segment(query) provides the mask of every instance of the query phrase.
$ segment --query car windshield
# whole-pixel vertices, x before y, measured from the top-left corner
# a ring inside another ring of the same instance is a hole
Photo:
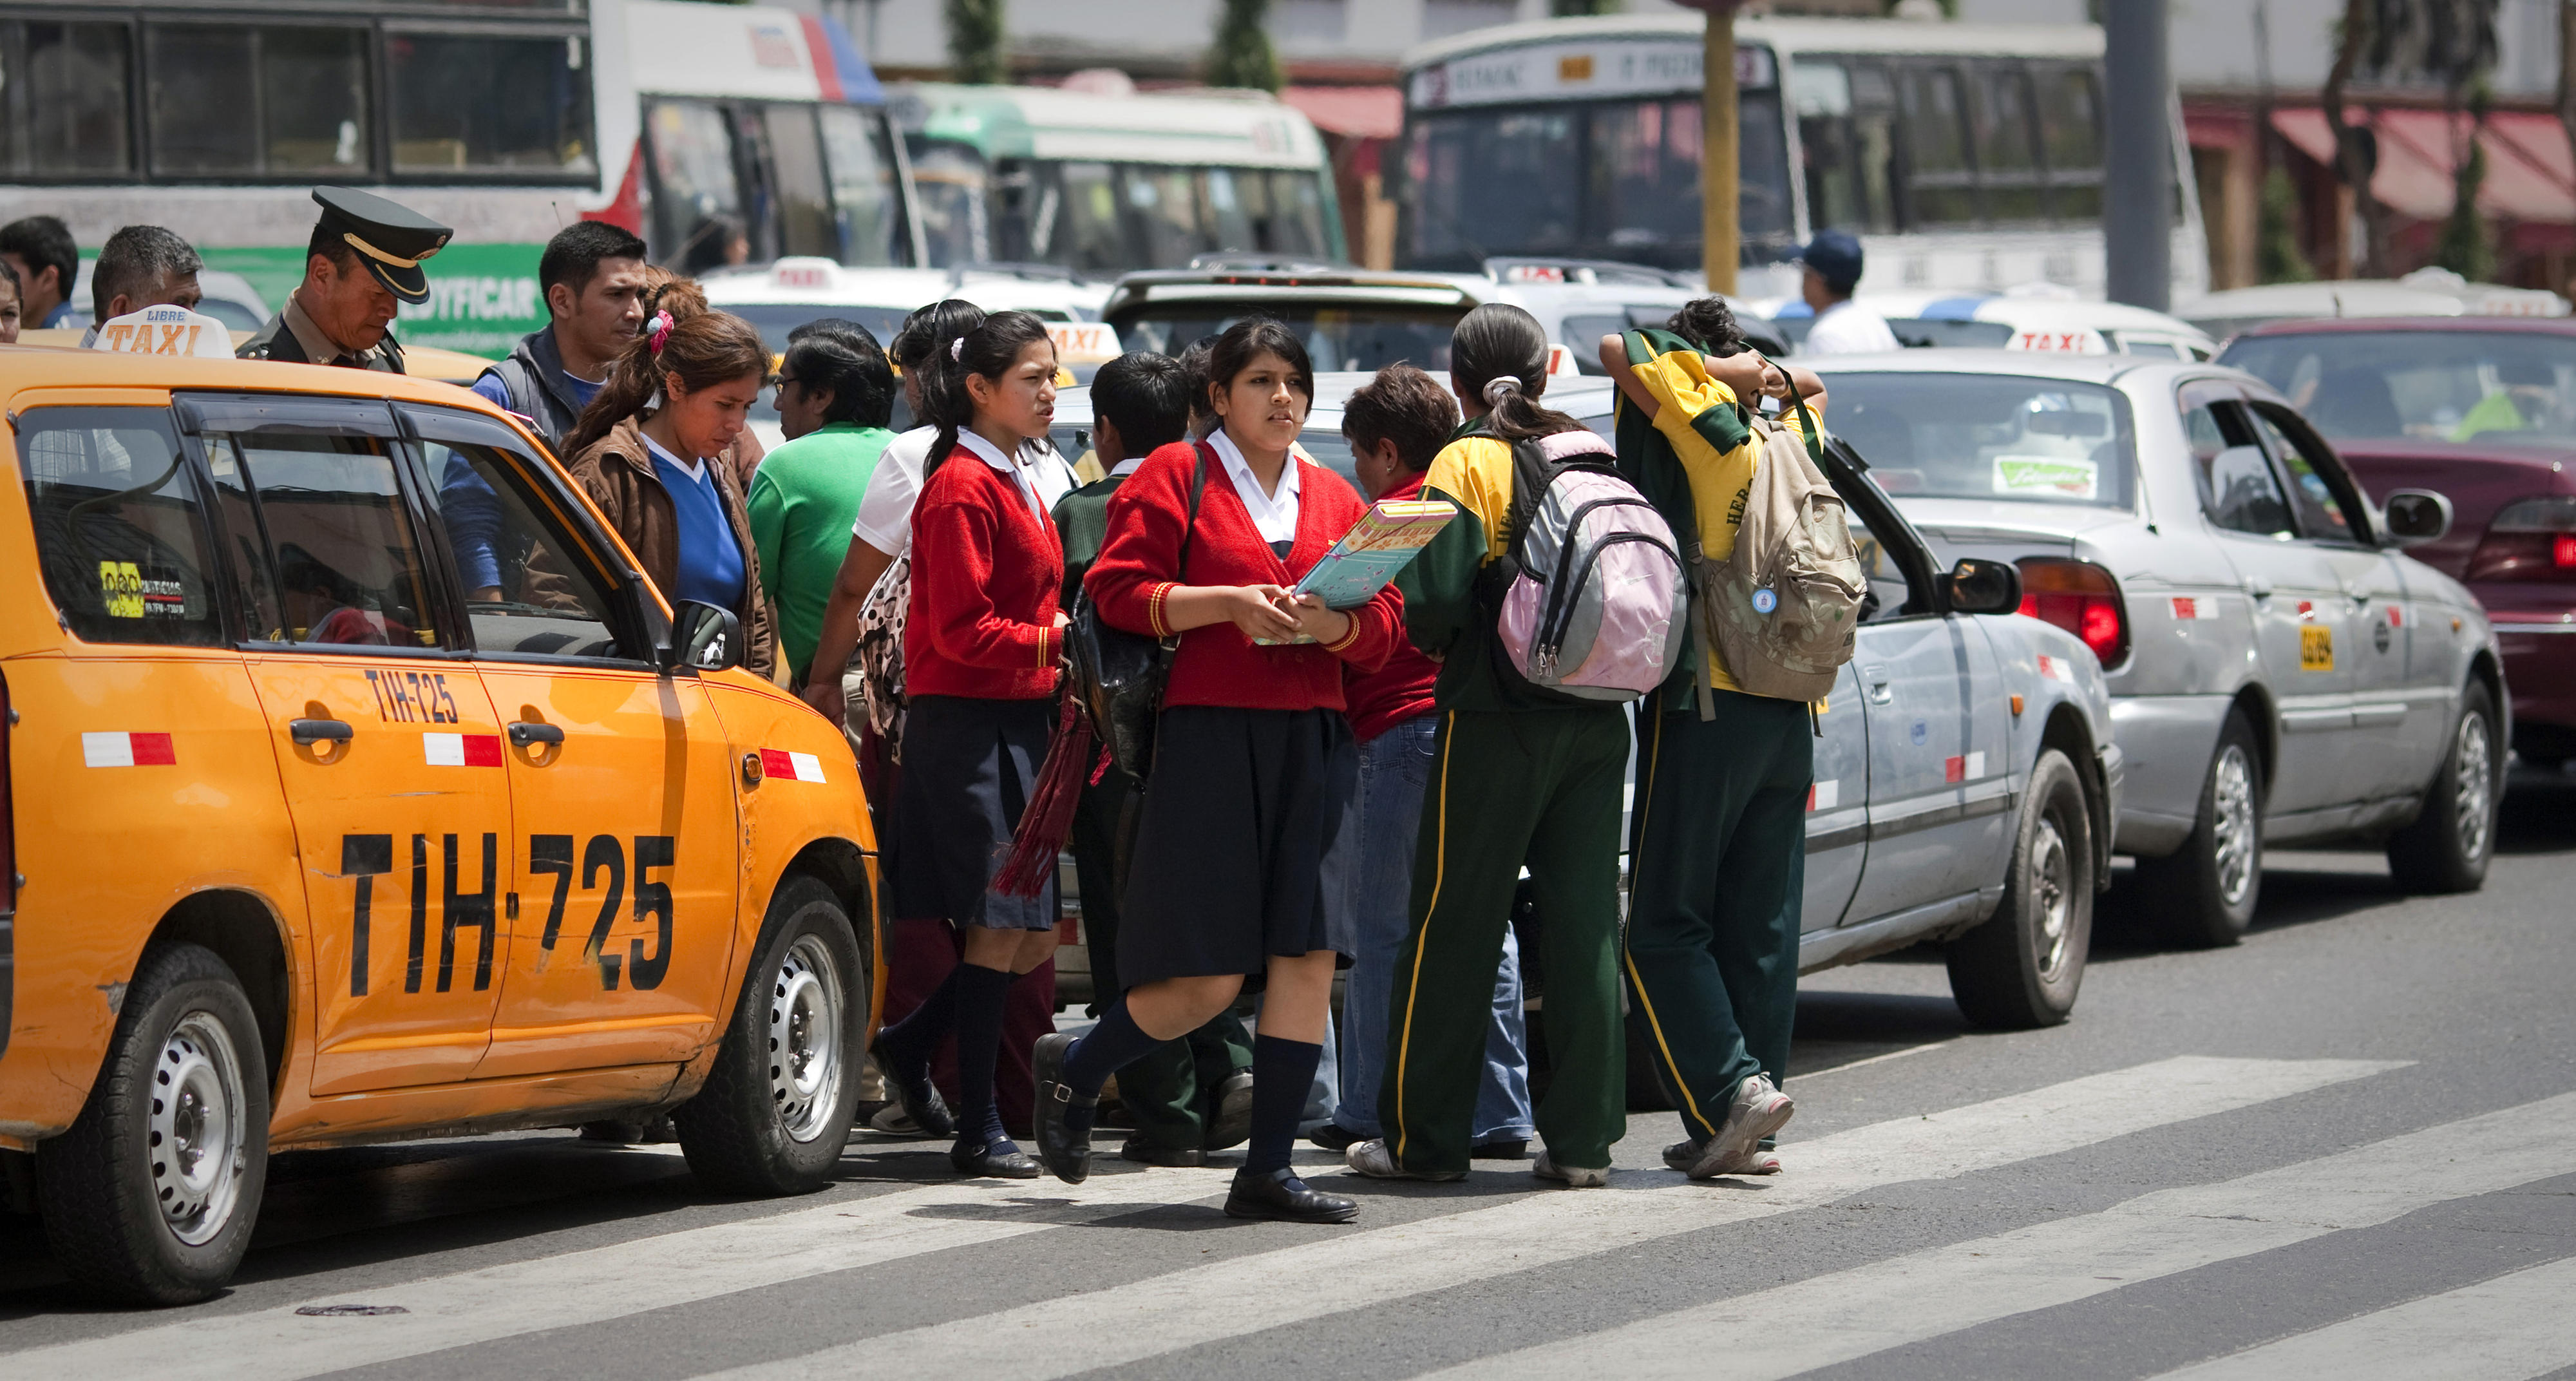
[[[2576,441],[2576,337],[2515,331],[2412,330],[2320,332],[2239,339],[2220,359],[2265,379],[2331,439],[2401,438],[2506,445],[2563,446]]]
[[[1112,322],[1129,348],[1177,356],[1196,340],[1221,333],[1238,321],[1252,317],[1275,318],[1299,333],[1316,371],[1373,370],[1402,360],[1436,373],[1447,370],[1451,333],[1469,308],[1458,304],[1356,303],[1302,303],[1290,300],[1267,299],[1255,301],[1187,301],[1151,303]]]
[[[1830,409],[1826,424],[1859,451],[1884,491],[1900,499],[1918,496],[2003,499],[2117,507],[2129,507],[2134,440],[2127,407],[2116,390],[2095,384],[2024,376],[1894,372],[1827,375]]]

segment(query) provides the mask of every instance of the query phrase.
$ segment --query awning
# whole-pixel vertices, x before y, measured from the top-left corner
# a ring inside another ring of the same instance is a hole
[[[2519,222],[2576,224],[2576,160],[2554,117],[2526,112],[2492,114],[2478,137],[2486,155],[2486,176],[2477,199],[2484,215]],[[2455,200],[2454,160],[2472,125],[2471,117],[2434,110],[2354,108],[2347,120],[2371,125],[2378,137],[2379,158],[2370,189],[2382,204],[2411,219],[2429,221],[2446,218]],[[2273,111],[2273,128],[2307,156],[2331,168],[2335,164],[2333,134],[2320,108],[2288,108]]]
[[[1400,90],[1392,86],[1289,86],[1281,94],[1281,98],[1326,133],[1366,139],[1391,139],[1401,132],[1403,110]]]

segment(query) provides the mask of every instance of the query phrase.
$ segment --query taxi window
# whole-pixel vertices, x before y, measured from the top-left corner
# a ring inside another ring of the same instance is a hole
[[[2253,412],[2255,424],[2290,478],[2289,496],[2299,517],[2301,531],[2312,539],[2353,544],[2361,540],[2324,476],[2289,435],[2258,411]]]
[[[218,645],[226,641],[208,577],[209,547],[199,493],[170,419],[163,410],[137,407],[53,407],[28,410],[16,421],[16,443],[48,593],[76,636],[92,643]]]
[[[522,459],[461,437],[423,442],[448,551],[465,592],[464,608],[477,651],[503,655],[632,659],[617,637],[616,603],[590,563],[530,487]]]
[[[342,647],[437,648],[445,645],[429,603],[430,580],[400,489],[390,444],[385,438],[272,431],[209,432],[202,435],[210,473],[226,498],[227,516],[253,514],[265,545],[243,577],[257,608],[276,612],[251,620],[250,640]]]

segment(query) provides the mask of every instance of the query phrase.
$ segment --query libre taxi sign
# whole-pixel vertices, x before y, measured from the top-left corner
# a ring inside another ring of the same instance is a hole
[[[101,324],[89,348],[123,353],[220,359],[233,358],[233,347],[229,330],[219,319],[172,305],[147,307]]]

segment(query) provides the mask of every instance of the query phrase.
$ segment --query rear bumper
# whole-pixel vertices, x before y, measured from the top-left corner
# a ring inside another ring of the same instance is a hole
[[[2503,615],[2490,618],[2501,652],[2517,732],[2529,727],[2576,735],[2576,622],[2525,620]]]
[[[2115,696],[2111,702],[2111,722],[2123,769],[2113,847],[2115,852],[2142,857],[2162,857],[2179,848],[2195,824],[2205,772],[2221,726],[2234,701],[2229,695]]]

